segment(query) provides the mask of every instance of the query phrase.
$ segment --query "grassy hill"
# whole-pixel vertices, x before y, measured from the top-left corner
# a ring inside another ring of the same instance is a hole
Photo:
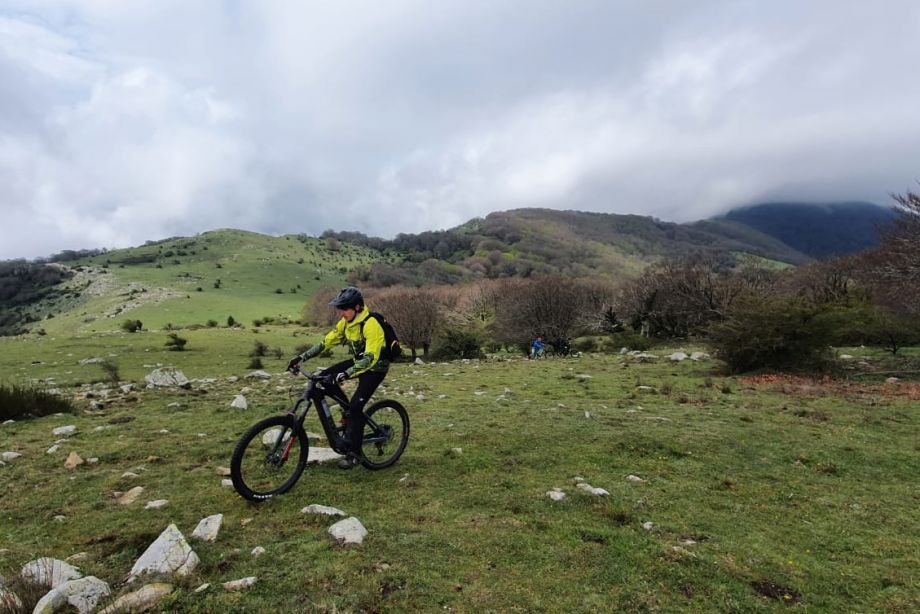
[[[367,248],[343,243],[330,247],[327,241],[303,236],[275,237],[237,230],[218,230],[187,238],[174,238],[133,248],[115,250],[67,263],[76,275],[61,283],[57,293],[45,297],[30,310],[46,334],[72,333],[116,330],[125,319],[139,319],[148,328],[162,328],[169,324],[178,326],[205,325],[209,319],[224,325],[230,315],[240,323],[250,324],[253,319],[298,320],[303,306],[316,287],[343,284],[348,273],[356,267],[381,259],[381,255]]]

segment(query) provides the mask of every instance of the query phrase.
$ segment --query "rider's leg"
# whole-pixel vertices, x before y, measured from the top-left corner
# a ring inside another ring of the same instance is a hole
[[[349,359],[335,364],[320,371],[320,375],[325,376],[333,376],[339,373],[344,372],[349,368],[354,365],[354,359]],[[329,384],[327,388],[334,392],[340,397],[345,396],[341,388],[337,385],[333,384]]]
[[[351,399],[348,411],[348,419],[346,437],[349,440],[352,452],[360,456],[365,423],[363,410],[372,395],[386,376],[386,372],[367,371],[358,376],[358,387]]]

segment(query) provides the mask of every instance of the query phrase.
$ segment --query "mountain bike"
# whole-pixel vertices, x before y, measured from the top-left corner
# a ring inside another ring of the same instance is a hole
[[[291,490],[302,474],[308,461],[309,441],[303,425],[311,406],[316,408],[316,412],[330,446],[338,454],[347,454],[348,448],[345,437],[348,400],[333,383],[331,377],[297,371],[310,381],[286,414],[270,417],[257,422],[244,433],[234,449],[230,467],[233,486],[242,497],[252,501],[262,501]],[[399,459],[407,445],[410,429],[408,413],[400,403],[388,399],[376,402],[364,409],[365,419],[364,434],[359,462],[372,471],[389,467]],[[336,422],[327,399],[331,399],[343,409],[342,419]]]

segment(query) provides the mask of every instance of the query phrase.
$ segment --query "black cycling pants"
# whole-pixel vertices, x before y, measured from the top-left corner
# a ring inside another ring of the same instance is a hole
[[[350,450],[359,454],[361,450],[365,423],[363,409],[386,375],[386,372],[366,371],[358,376],[358,387],[351,399],[347,411],[347,424],[345,436],[350,441]],[[324,369],[320,374],[327,375],[334,375],[343,372],[355,364],[353,359],[348,359]],[[342,397],[344,393],[337,385],[329,386]]]

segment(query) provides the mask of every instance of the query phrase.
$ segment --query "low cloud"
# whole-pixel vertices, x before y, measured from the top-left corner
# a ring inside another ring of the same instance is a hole
[[[849,7],[829,2],[769,4],[699,2],[690,15],[679,15],[670,2],[513,2],[433,4],[410,0],[387,3],[157,3],[144,7],[103,0],[46,4],[12,1],[0,13],[0,209],[6,222],[0,230],[0,258],[35,257],[66,249],[136,245],[146,240],[228,226],[272,233],[352,229],[383,236],[452,226],[496,210],[532,206],[652,215],[686,222],[764,199],[888,201],[888,194],[915,187],[920,139],[920,85],[909,77],[920,46],[911,29],[920,13],[913,1]]]

